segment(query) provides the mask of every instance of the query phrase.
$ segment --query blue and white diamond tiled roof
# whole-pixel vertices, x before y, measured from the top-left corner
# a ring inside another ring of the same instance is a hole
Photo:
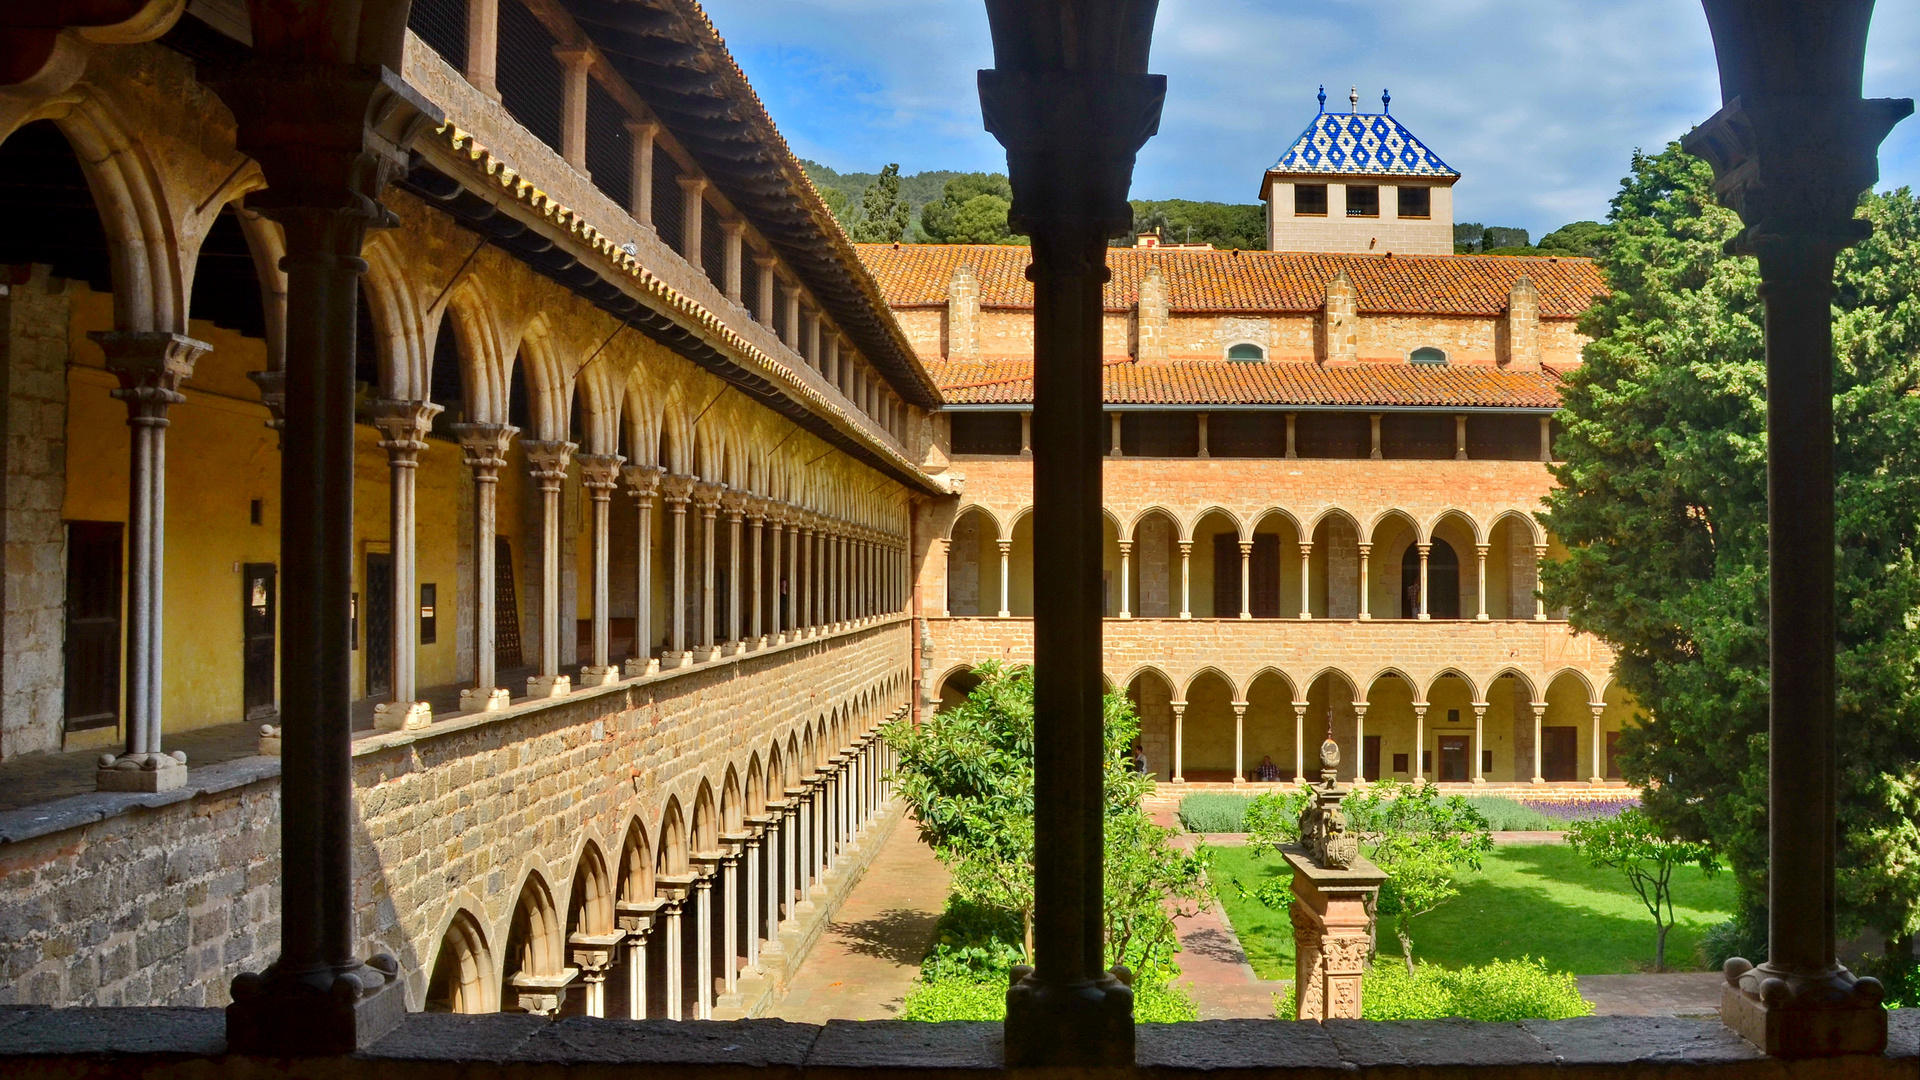
[[[1460,176],[1389,114],[1320,112],[1269,171],[1287,173],[1410,176],[1456,179]]]

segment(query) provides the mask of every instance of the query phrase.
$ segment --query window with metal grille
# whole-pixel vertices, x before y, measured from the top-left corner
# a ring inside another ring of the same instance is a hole
[[[1122,450],[1128,456],[1169,457],[1195,457],[1198,453],[1198,416],[1192,412],[1131,412],[1122,414]]]
[[[1209,415],[1208,446],[1210,456],[1231,458],[1282,457],[1285,452],[1285,419],[1281,414],[1266,412],[1214,412]]]
[[[414,0],[409,10],[408,27],[449,65],[458,71],[464,71],[467,65],[467,0]]]
[[[498,33],[499,44],[497,82],[503,106],[522,126],[558,152],[561,145],[561,118],[563,94],[563,73],[553,51],[558,42],[524,4],[513,0],[499,4]]]
[[[1381,446],[1383,457],[1407,459],[1450,459],[1454,457],[1456,446],[1455,417],[1451,414],[1434,414],[1430,413],[1398,414],[1390,413],[1381,417]]]
[[[1540,451],[1539,418],[1531,415],[1507,416],[1478,414],[1469,417],[1467,425],[1467,449],[1469,458],[1477,460],[1510,460],[1527,461],[1538,460]]]
[[[623,125],[629,114],[602,86],[598,80],[589,77],[586,108],[586,164],[593,183],[610,199],[624,209],[631,205],[632,160],[630,135]]]
[[[742,261],[741,303],[748,312],[757,313],[759,309],[759,291],[760,277],[759,268],[752,257],[751,249],[743,249]]]
[[[1371,450],[1371,432],[1368,415],[1356,413],[1303,412],[1298,415],[1296,423],[1296,453],[1302,458],[1368,458]]]
[[[952,452],[956,454],[970,454],[1014,456],[1021,452],[1022,444],[1021,414],[1016,412],[956,412],[951,415]]]
[[[1297,184],[1294,188],[1294,216],[1326,216],[1328,212],[1328,186],[1324,184]]]
[[[1347,185],[1346,190],[1347,201],[1346,217],[1378,217],[1380,212],[1379,187],[1374,185]]]
[[[701,244],[700,263],[711,281],[719,284],[723,283],[724,267],[724,240],[721,230],[719,216],[711,204],[702,200]]]
[[[1427,187],[1409,186],[1398,187],[1397,212],[1399,217],[1409,219],[1425,219],[1431,217],[1431,189]]]
[[[656,143],[654,154],[652,212],[655,228],[661,240],[677,252],[683,252],[683,193],[678,182],[681,173],[678,165],[666,150]]]
[[[776,276],[771,298],[772,328],[776,336],[783,341],[787,340],[788,334],[787,310],[784,300],[789,287],[785,285]]]

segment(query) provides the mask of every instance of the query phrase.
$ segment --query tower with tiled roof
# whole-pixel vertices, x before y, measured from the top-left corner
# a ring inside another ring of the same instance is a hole
[[[1389,113],[1391,96],[1383,91],[1381,113],[1359,113],[1357,88],[1351,90],[1349,113],[1328,112],[1324,87],[1319,89],[1320,112],[1265,173],[1261,196],[1268,208],[1268,247],[1275,251],[1362,252],[1408,254],[1452,254],[1453,213],[1451,187],[1461,176]]]

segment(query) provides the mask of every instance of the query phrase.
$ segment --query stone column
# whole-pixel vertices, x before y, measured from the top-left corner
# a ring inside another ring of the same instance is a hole
[[[121,384],[111,395],[127,404],[130,444],[125,664],[127,672],[125,753],[100,757],[95,785],[102,791],[158,792],[183,787],[187,776],[184,752],[162,752],[165,620],[163,616],[166,506],[166,437],[170,407],[186,400],[179,390],[210,345],[184,336],[163,332],[109,331],[90,334],[106,354],[108,368]]]
[[[694,480],[690,477],[668,475],[661,481],[671,527],[671,581],[668,653],[662,659],[662,667],[680,666],[691,660],[686,633],[686,509],[692,498]]]
[[[1184,711],[1187,703],[1183,700],[1169,702],[1173,720],[1173,770],[1172,783],[1184,783],[1183,766],[1184,732]]]
[[[746,943],[746,963],[748,970],[760,971],[760,942],[765,921],[761,905],[765,894],[761,884],[762,870],[761,864],[767,839],[768,820],[763,816],[748,817],[749,834],[744,843],[745,874],[743,900],[745,905]]]
[[[1431,545],[1427,543],[1417,544],[1419,564],[1417,620],[1430,620],[1428,581],[1428,570]]]
[[[723,894],[722,911],[723,926],[721,936],[723,967],[721,977],[724,995],[734,995],[738,990],[739,926],[742,887],[741,870],[748,837],[743,833],[722,835],[724,850],[720,860],[720,869]]]
[[[653,503],[661,487],[662,468],[650,465],[628,465],[621,471],[636,505],[636,620],[634,656],[625,662],[623,673],[628,678],[640,677],[657,671],[658,666],[651,656],[653,600],[652,580],[653,560]]]
[[[816,538],[817,532],[809,516],[802,528],[801,578],[800,586],[803,634],[808,637],[815,636],[820,621],[816,572],[817,554]]]
[[[508,447],[518,429],[509,425],[476,423],[458,425],[456,431],[461,443],[464,463],[472,470],[474,489],[473,550],[474,554],[473,631],[475,666],[474,686],[461,692],[460,707],[462,712],[487,712],[506,708],[510,702],[510,691],[497,686],[496,606],[497,495],[500,470],[505,467]]]
[[[1468,460],[1466,441],[1467,417],[1463,415],[1456,415],[1455,422],[1456,447],[1454,456],[1456,460]]]
[[[1597,787],[1604,786],[1607,781],[1603,749],[1602,715],[1606,706],[1604,702],[1590,702],[1589,707],[1591,716],[1592,754],[1592,774],[1589,781],[1591,785]]]
[[[1551,416],[1540,416],[1539,421],[1539,460],[1544,463],[1550,463],[1552,459]]]
[[[715,530],[722,489],[719,485],[701,485],[696,486],[695,502],[699,509],[702,523],[701,584],[701,620],[697,660],[710,660],[717,654],[716,538]]]
[[[1381,434],[1382,414],[1370,414],[1370,431],[1371,441],[1370,458],[1376,460],[1383,459]]]
[[[1245,783],[1244,757],[1244,721],[1248,703],[1243,701],[1236,701],[1231,703],[1235,719],[1234,784]]]
[[[616,925],[625,933],[626,961],[628,984],[628,1018],[634,1020],[647,1019],[648,1001],[647,940],[666,902],[656,897],[650,897],[641,900],[616,902]]]
[[[569,937],[569,952],[574,966],[578,968],[583,987],[583,1007],[588,1017],[602,1018],[606,1016],[606,980],[619,942],[625,936],[622,931],[601,935],[577,933]]]
[[[1416,723],[1412,768],[1414,779],[1415,786],[1425,783],[1424,768],[1424,719],[1430,704],[1423,702],[1414,702],[1413,707]]]
[[[1300,620],[1312,620],[1311,602],[1310,557],[1313,546],[1311,542],[1299,543],[1301,578],[1301,607],[1299,615]]]
[[[656,883],[665,895],[665,946],[666,1018],[672,1020],[686,1020],[684,1004],[684,987],[685,983],[683,913],[695,879],[694,874],[656,877]]]
[[[1489,621],[1487,604],[1486,569],[1489,544],[1476,544],[1477,573],[1477,612],[1475,617],[1477,621]]]
[[[800,541],[798,516],[790,509],[785,519],[788,524],[786,546],[787,579],[786,584],[786,621],[787,641],[799,637],[803,620],[800,606],[802,594],[799,572],[799,553]]]
[[[726,640],[742,650],[744,637],[742,633],[741,570],[742,526],[747,497],[742,492],[730,491],[723,494],[722,501],[726,511],[729,540],[728,564],[729,568],[727,602],[727,627]]]
[[[1123,431],[1122,416],[1119,412],[1112,412],[1110,416],[1110,444],[1108,456],[1118,458],[1123,456],[1122,431]]]
[[[802,833],[805,825],[805,785],[784,788],[787,800],[783,808],[784,819],[782,829],[785,848],[782,865],[785,918],[778,921],[785,922],[797,920],[796,904],[806,896],[802,859],[804,848]]]
[[[1010,618],[1010,552],[1012,540],[997,540],[1000,565],[999,596],[998,618]]]
[[[466,47],[466,63],[463,75],[467,82],[487,97],[497,102],[501,96],[496,84],[496,70],[498,47],[498,0],[471,0],[467,8]]]
[[[589,72],[592,53],[587,47],[559,46],[552,51],[561,68],[562,82],[561,122],[561,157],[575,170],[584,175],[588,173],[586,158],[586,121]]]
[[[1354,702],[1353,706],[1356,716],[1354,755],[1355,763],[1354,782],[1356,786],[1362,786],[1366,783],[1365,768],[1365,717],[1369,706],[1368,702]]]
[[[727,298],[737,304],[741,303],[743,295],[742,286],[742,256],[745,221],[738,219],[729,219],[721,222],[723,261],[722,289]]]
[[[1536,609],[1534,617],[1536,621],[1545,621],[1547,617],[1543,592],[1536,591],[1535,599]],[[1545,544],[1535,544],[1536,567],[1547,559],[1547,548]],[[1536,568],[1535,578],[1536,582],[1540,579]]]
[[[1296,1020],[1359,1019],[1362,1014],[1362,976],[1372,941],[1374,899],[1386,876],[1364,858],[1356,857],[1347,869],[1325,869],[1303,854],[1292,850],[1283,853],[1294,870],[1292,891],[1297,900],[1291,907],[1296,957]]]
[[[684,259],[704,276],[707,272],[703,256],[704,192],[709,184],[703,177],[682,175],[676,179],[682,189],[682,231]]]
[[[747,638],[758,645],[765,645],[767,641],[767,629],[763,616],[764,581],[763,566],[763,532],[766,521],[764,500],[756,499],[750,503],[747,518],[751,537],[750,554],[752,569],[750,580],[750,617]]]
[[[259,163],[268,187],[249,196],[249,205],[283,226],[285,237],[285,427],[281,469],[281,850],[295,855],[280,861],[279,956],[266,971],[235,976],[225,1023],[228,1045],[236,1054],[281,1058],[345,1055],[369,1046],[405,1018],[398,960],[383,953],[361,961],[355,899],[350,623],[354,555],[356,316],[366,229],[395,224],[395,216],[378,202],[389,176],[405,167],[409,143],[445,118],[382,63],[399,64],[399,47],[341,45],[304,32],[303,21],[255,20],[248,60],[220,67],[211,87],[236,118],[236,149]]]
[[[1371,620],[1370,607],[1369,560],[1371,543],[1359,543],[1358,547],[1359,565],[1358,620]]]
[[[1293,703],[1296,720],[1295,741],[1296,745],[1295,766],[1295,784],[1306,785],[1308,780],[1304,765],[1305,761],[1304,748],[1304,719],[1310,703],[1303,701],[1297,701]]]
[[[1030,458],[1032,454],[1032,415],[1030,411],[1020,413],[1021,425],[1021,445],[1020,456],[1024,458]]]
[[[592,663],[583,667],[580,674],[581,686],[600,686],[616,681],[621,673],[610,661],[610,643],[609,535],[611,496],[619,480],[623,458],[619,455],[580,455],[582,485],[590,495],[592,519]]]
[[[576,445],[569,441],[523,441],[532,477],[540,487],[542,501],[542,571],[540,665],[539,674],[528,679],[528,695],[538,699],[562,696],[570,691],[571,679],[559,673],[561,637],[560,576],[561,514],[562,488]]]
[[[711,1020],[714,995],[713,949],[715,941],[712,912],[714,880],[718,873],[718,853],[703,853],[692,856],[698,871],[693,884],[696,916],[695,937],[697,948],[694,967],[696,987],[694,1020]]]
[[[1536,785],[1544,785],[1546,781],[1543,775],[1542,718],[1547,702],[1531,702],[1521,706],[1527,710],[1533,731],[1532,740],[1532,751],[1533,765],[1531,782]]]
[[[1290,412],[1285,415],[1285,458],[1294,459],[1298,457],[1296,449],[1297,413]]]
[[[1132,541],[1120,541],[1118,544],[1120,560],[1120,585],[1117,606],[1117,614],[1119,619],[1129,619],[1133,616],[1129,609],[1130,599],[1130,564]]]
[[[1480,786],[1486,782],[1483,772],[1483,762],[1484,718],[1488,705],[1484,702],[1472,702],[1471,706],[1474,712],[1473,767],[1472,783]]]
[[[758,284],[756,296],[756,309],[754,316],[761,324],[771,329],[774,325],[774,306],[776,302],[776,271],[777,259],[769,255],[756,255],[754,260],[758,274]]]
[[[416,535],[416,478],[420,454],[427,449],[426,436],[442,407],[427,401],[382,401],[374,402],[375,426],[383,433],[379,445],[387,451],[390,476],[389,533],[392,572],[390,600],[394,614],[390,648],[392,699],[375,706],[375,728],[386,731],[425,728],[432,722],[429,702],[417,700],[418,605]]]
[[[787,638],[787,624],[791,607],[791,600],[787,590],[790,578],[782,573],[783,565],[789,561],[789,557],[783,557],[783,551],[790,553],[790,543],[783,549],[784,521],[784,512],[777,508],[769,516],[773,570],[771,626],[771,639],[782,644]]]
[[[622,122],[630,136],[631,174],[629,211],[636,223],[651,233],[656,231],[652,215],[652,205],[654,166],[654,145],[660,127],[655,121],[630,118]],[[497,4],[498,0],[485,0],[485,2]]]
[[[1190,571],[1192,542],[1183,540],[1178,542],[1181,561],[1181,601],[1179,619],[1188,619],[1192,618],[1190,603]]]

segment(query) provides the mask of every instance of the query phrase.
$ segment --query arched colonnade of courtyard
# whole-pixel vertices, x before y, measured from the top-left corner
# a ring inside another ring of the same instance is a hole
[[[1105,616],[1112,618],[1548,619],[1550,613],[1537,593],[1538,564],[1553,555],[1556,544],[1529,512],[1509,507],[1478,515],[1454,507],[1426,514],[1394,507],[1365,512],[1330,506],[1309,515],[1278,506],[1246,513],[1214,506],[1186,516],[1159,505],[1120,515],[1104,510]],[[1033,518],[1031,505],[1006,516],[981,503],[963,505],[947,535],[946,615],[1008,617],[1033,615]]]

